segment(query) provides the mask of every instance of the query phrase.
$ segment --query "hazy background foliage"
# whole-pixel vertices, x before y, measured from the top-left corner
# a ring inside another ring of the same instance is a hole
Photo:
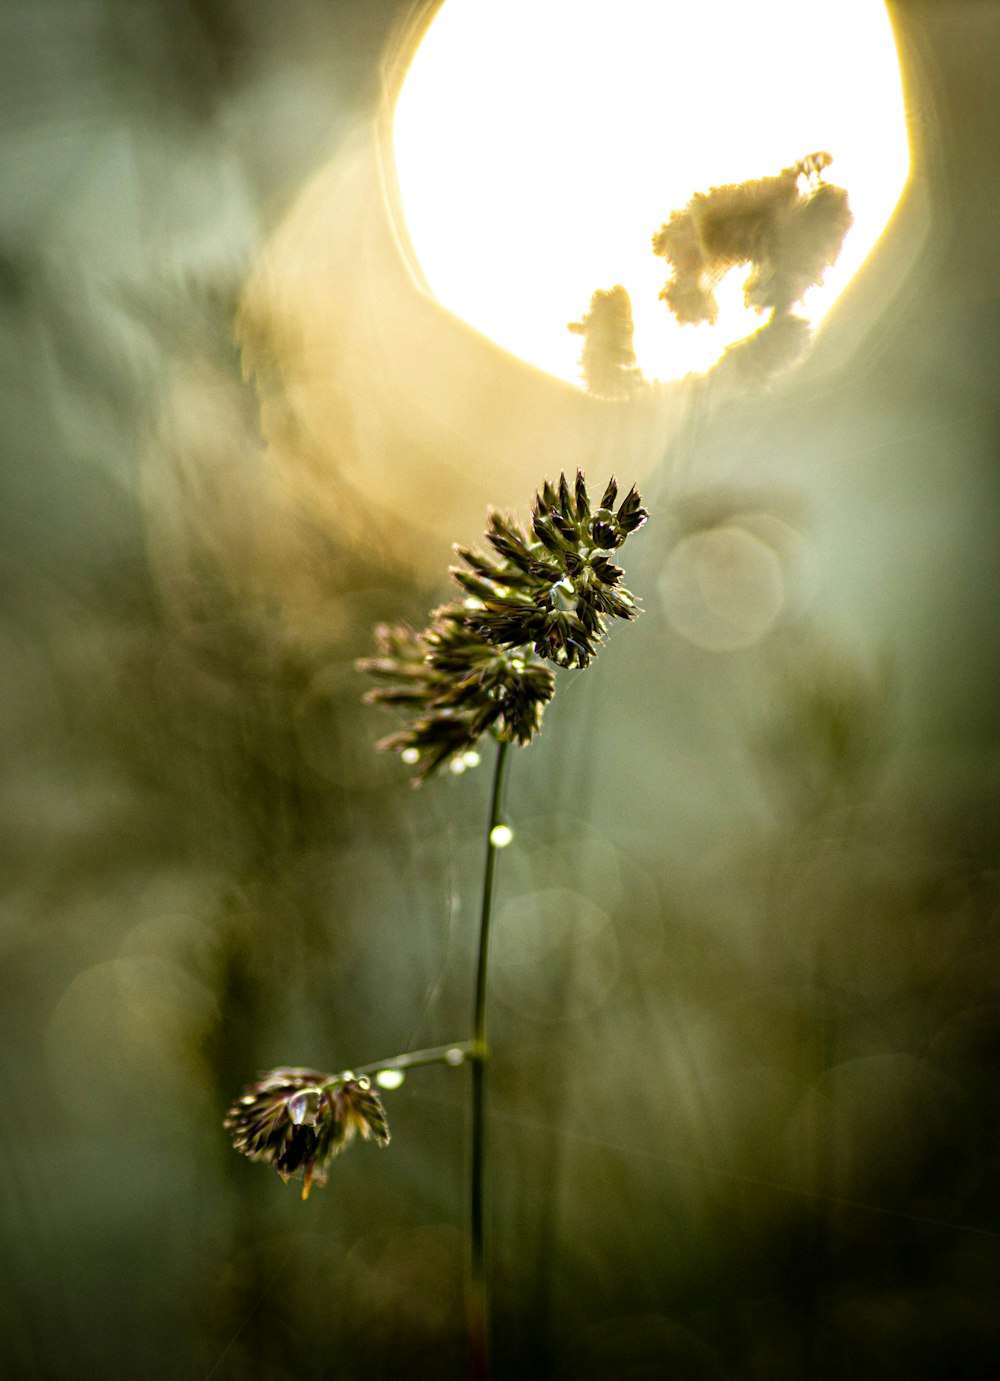
[[[243,283],[307,180],[344,150],[380,100],[381,60],[405,6],[288,0],[19,0],[3,13],[0,269],[3,428],[0,846],[3,861],[0,1371],[13,1378],[460,1376],[465,1074],[429,1068],[387,1098],[393,1145],[352,1149],[309,1202],[233,1153],[219,1124],[228,1099],[261,1067],[299,1063],[334,1069],[467,1034],[484,772],[408,791],[400,765],[371,751],[386,726],[352,668],[377,619],[423,615],[441,597],[449,544],[484,498],[524,503],[545,474],[505,472],[476,422],[500,402],[465,396],[467,472],[437,468],[426,400],[400,399],[347,331],[316,370],[333,382],[339,430],[310,433],[293,406],[292,325],[243,318],[254,377],[245,379],[230,328]],[[499,1371],[568,1377],[976,1377],[999,1357],[1000,1214],[997,641],[1000,321],[1000,9],[990,0],[895,6],[930,229],[901,292],[854,345],[850,301],[831,330],[838,345],[765,394],[693,403],[661,469],[643,480],[653,517],[626,564],[648,612],[557,697],[541,740],[515,760],[509,798],[517,839],[502,857],[496,955],[493,1226]],[[459,333],[457,342],[540,429],[583,404]],[[631,481],[621,404],[599,405],[605,460]],[[467,353],[436,356],[430,335],[406,346],[454,394]],[[689,593],[705,570],[723,582],[709,615]],[[355,263],[355,243],[332,220],[329,252]],[[393,500],[378,465],[404,476]]]

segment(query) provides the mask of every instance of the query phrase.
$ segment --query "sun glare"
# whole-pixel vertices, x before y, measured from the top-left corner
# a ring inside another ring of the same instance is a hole
[[[678,325],[659,296],[669,267],[651,252],[652,235],[695,194],[716,185],[772,175],[819,150],[833,155],[827,178],[847,190],[854,219],[838,262],[805,298],[804,314],[817,324],[871,252],[897,205],[909,172],[909,149],[898,59],[888,14],[878,0],[753,0],[704,0],[698,5],[660,0],[619,0],[613,7],[589,0],[445,0],[415,54],[396,103],[393,133],[396,172],[406,228],[423,276],[438,301],[497,344],[549,373],[578,382],[580,342],[566,327],[584,314],[594,291],[623,283],[632,300],[638,363],[647,378],[669,379],[709,367],[729,344],[754,332],[765,319],[742,304],[744,270],[731,272],[716,293],[721,307],[715,325]]]

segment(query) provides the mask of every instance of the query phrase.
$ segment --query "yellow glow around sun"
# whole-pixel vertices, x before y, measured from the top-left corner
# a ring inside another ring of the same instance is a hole
[[[648,378],[670,379],[711,366],[727,345],[754,332],[765,319],[743,306],[741,286],[747,270],[732,272],[717,292],[721,310],[716,324],[679,327],[658,295],[670,269],[650,251],[651,236],[696,193],[716,185],[772,175],[814,151],[828,150],[835,158],[826,178],[847,189],[855,219],[837,263],[805,298],[804,314],[818,323],[872,250],[894,211],[909,172],[909,150],[898,60],[888,15],[879,0],[615,0],[445,0],[414,56],[395,107],[393,142],[402,209],[411,243],[430,289],[444,306],[512,353],[557,376],[577,382],[580,342],[566,327],[585,313],[594,290],[623,283],[632,298],[638,364]]]

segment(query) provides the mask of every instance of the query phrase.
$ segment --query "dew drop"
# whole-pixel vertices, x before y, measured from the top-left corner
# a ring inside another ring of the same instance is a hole
[[[287,1103],[288,1114],[294,1125],[301,1126],[305,1121],[308,1111],[308,1098],[306,1092],[299,1092],[289,1099]]]
[[[496,848],[503,848],[509,845],[514,836],[513,831],[507,824],[499,824],[492,829],[490,835],[490,843]]]
[[[410,765],[415,764],[419,759],[419,751],[415,748],[411,747],[403,750],[401,756],[403,762]]]
[[[385,1069],[376,1073],[375,1080],[381,1089],[392,1090],[399,1088],[405,1080],[405,1072],[398,1069]]]

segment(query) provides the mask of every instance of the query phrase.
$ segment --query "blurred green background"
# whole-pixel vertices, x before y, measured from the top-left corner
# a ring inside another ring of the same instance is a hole
[[[516,840],[502,857],[494,968],[491,1217],[498,1373],[578,1378],[984,1377],[1000,1363],[1000,1213],[997,644],[1000,322],[1000,10],[992,0],[895,4],[916,156],[914,184],[882,266],[874,263],[803,368],[756,395],[682,393],[660,400],[672,439],[652,451],[620,406],[581,397],[502,356],[421,299],[392,255],[388,213],[361,158],[410,9],[396,0],[12,0],[2,23],[0,270],[3,427],[0,844],[3,863],[0,1373],[15,1379],[460,1377],[466,1072],[421,1070],[387,1098],[393,1145],[352,1149],[308,1201],[232,1151],[220,1125],[225,1106],[258,1069],[294,1063],[335,1070],[467,1034],[486,771],[408,791],[400,764],[372,751],[388,720],[358,703],[375,621],[423,615],[443,595],[450,542],[471,539],[487,500],[526,506],[534,486],[581,451],[594,485],[639,473],[654,517],[628,551],[629,582],[648,609],[581,679],[567,676],[539,741],[514,762],[508,802]],[[326,211],[303,237],[298,198],[316,175],[327,176]]]

